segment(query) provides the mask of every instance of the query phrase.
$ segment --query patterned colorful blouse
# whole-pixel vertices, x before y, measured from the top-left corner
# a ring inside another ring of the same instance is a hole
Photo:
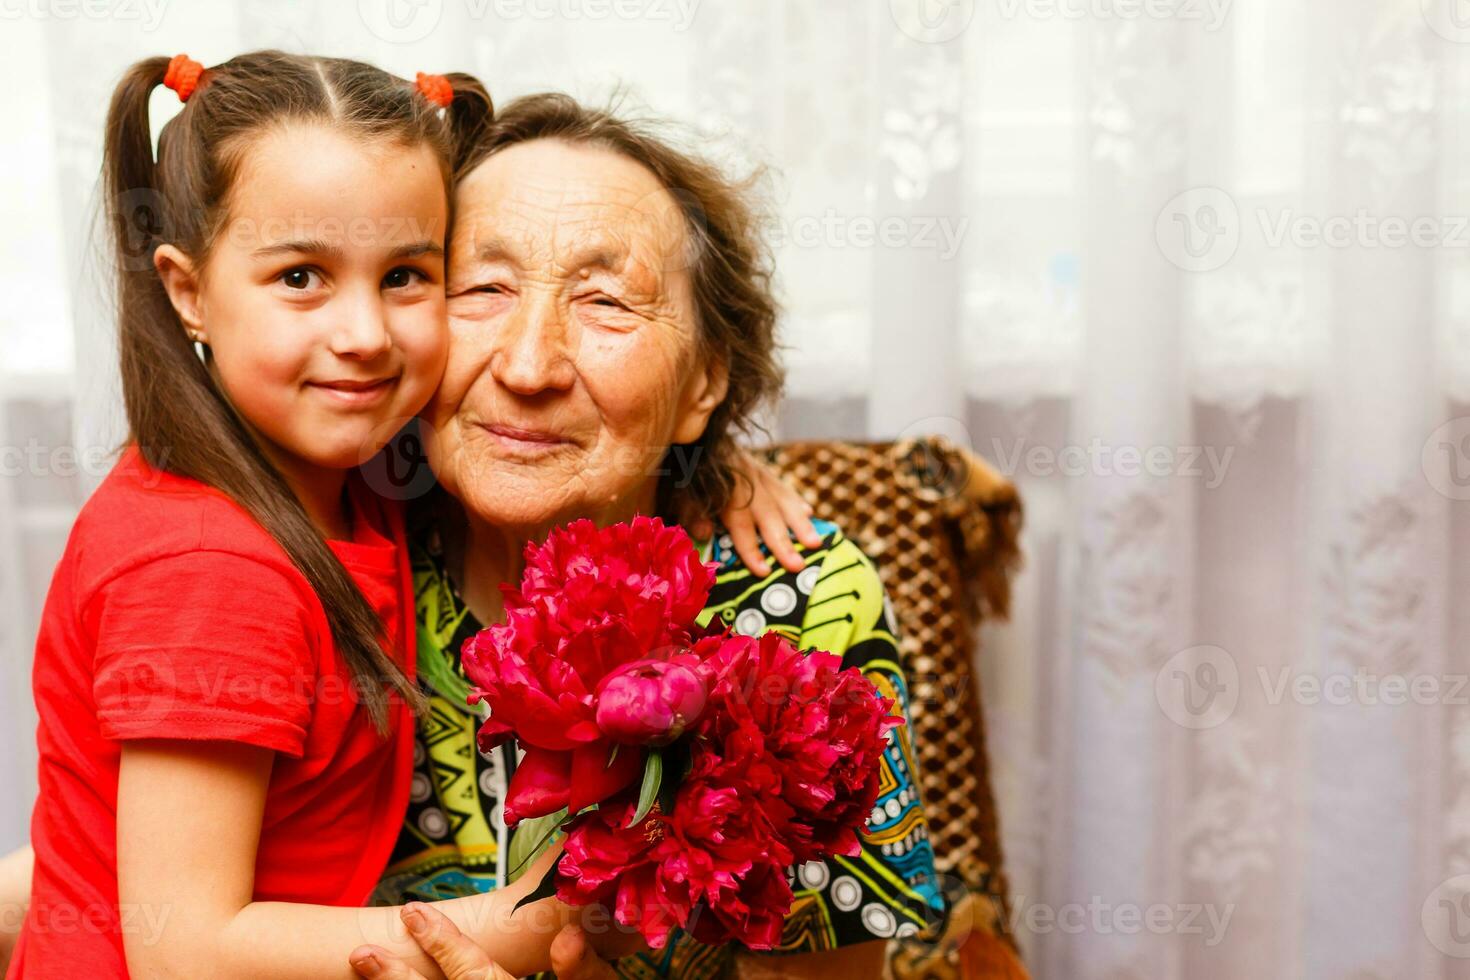
[[[414,537],[413,566],[417,603],[419,676],[431,706],[417,733],[409,811],[392,858],[373,900],[378,904],[441,900],[494,889],[506,877],[510,840],[502,819],[502,798],[517,757],[511,742],[484,756],[475,747],[481,709],[465,703],[469,687],[459,665],[462,643],[481,628],[447,575],[437,530],[429,528]],[[882,791],[862,837],[862,853],[787,869],[795,898],[776,953],[804,953],[921,932],[944,917],[922,803],[917,787],[908,725],[893,730],[883,761]],[[817,522],[823,545],[804,552],[808,567],[797,575],[779,568],[763,580],[746,570],[724,534],[702,547],[707,559],[722,566],[701,623],[719,617],[739,634],[781,633],[803,650],[824,649],[843,656],[844,667],[858,666],[908,720],[909,693],[899,662],[894,615],[872,562],[831,523]],[[621,977],[718,977],[732,964],[734,946],[710,947],[676,929],[665,949],[625,958],[614,965]]]

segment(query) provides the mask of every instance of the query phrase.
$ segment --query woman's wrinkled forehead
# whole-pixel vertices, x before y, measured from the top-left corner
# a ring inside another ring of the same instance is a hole
[[[456,217],[451,264],[501,262],[558,276],[602,270],[643,280],[642,286],[656,289],[670,271],[684,268],[687,245],[685,218],[676,198],[644,166],[611,150],[553,140],[537,140],[508,148],[489,157],[459,183],[456,193]]]

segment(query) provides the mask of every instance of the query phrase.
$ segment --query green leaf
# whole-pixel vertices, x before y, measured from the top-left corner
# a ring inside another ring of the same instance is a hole
[[[511,837],[508,859],[507,883],[514,882],[526,866],[534,860],[551,842],[554,835],[568,815],[567,807],[554,813],[521,821],[516,827]]]
[[[605,766],[605,769],[610,769],[617,757],[620,747],[621,747],[619,743],[614,743]]]
[[[534,890],[530,893],[518,900],[513,908],[513,912],[518,910],[524,905],[545,898],[554,896],[556,892],[556,867],[554,864],[544,875]]]
[[[646,759],[644,776],[640,790],[638,804],[634,815],[627,827],[633,827],[642,821],[651,809],[657,798],[662,779],[663,760],[660,751],[650,750]]]

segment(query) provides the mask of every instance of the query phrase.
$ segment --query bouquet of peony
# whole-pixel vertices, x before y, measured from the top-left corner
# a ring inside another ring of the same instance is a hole
[[[706,944],[738,940],[756,950],[775,946],[793,897],[784,869],[793,863],[859,853],[859,833],[879,794],[879,760],[889,729],[903,722],[860,671],[821,651],[802,652],[776,633],[750,639],[695,624],[714,582],[715,565],[704,564],[684,531],[640,516],[631,522],[600,529],[585,519],[551,533],[544,545],[528,547],[521,586],[504,586],[506,619],[466,642],[462,663],[473,685],[470,703],[486,702],[491,710],[478,735],[482,752],[514,737],[525,752],[506,790],[505,821],[541,846],[559,829],[565,833],[564,853],[526,901],[554,894],[571,905],[602,903],[657,950],[677,926]]]

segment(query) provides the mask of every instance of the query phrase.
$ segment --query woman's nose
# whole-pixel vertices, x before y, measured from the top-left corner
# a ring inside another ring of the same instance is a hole
[[[497,344],[490,361],[491,371],[500,383],[517,394],[532,395],[548,390],[567,390],[574,382],[574,328],[554,297],[533,295],[524,297],[497,333]]]
[[[369,360],[386,352],[393,344],[386,310],[380,294],[375,290],[369,295],[365,289],[354,295],[343,296],[337,310],[331,338],[331,350],[339,356]]]

